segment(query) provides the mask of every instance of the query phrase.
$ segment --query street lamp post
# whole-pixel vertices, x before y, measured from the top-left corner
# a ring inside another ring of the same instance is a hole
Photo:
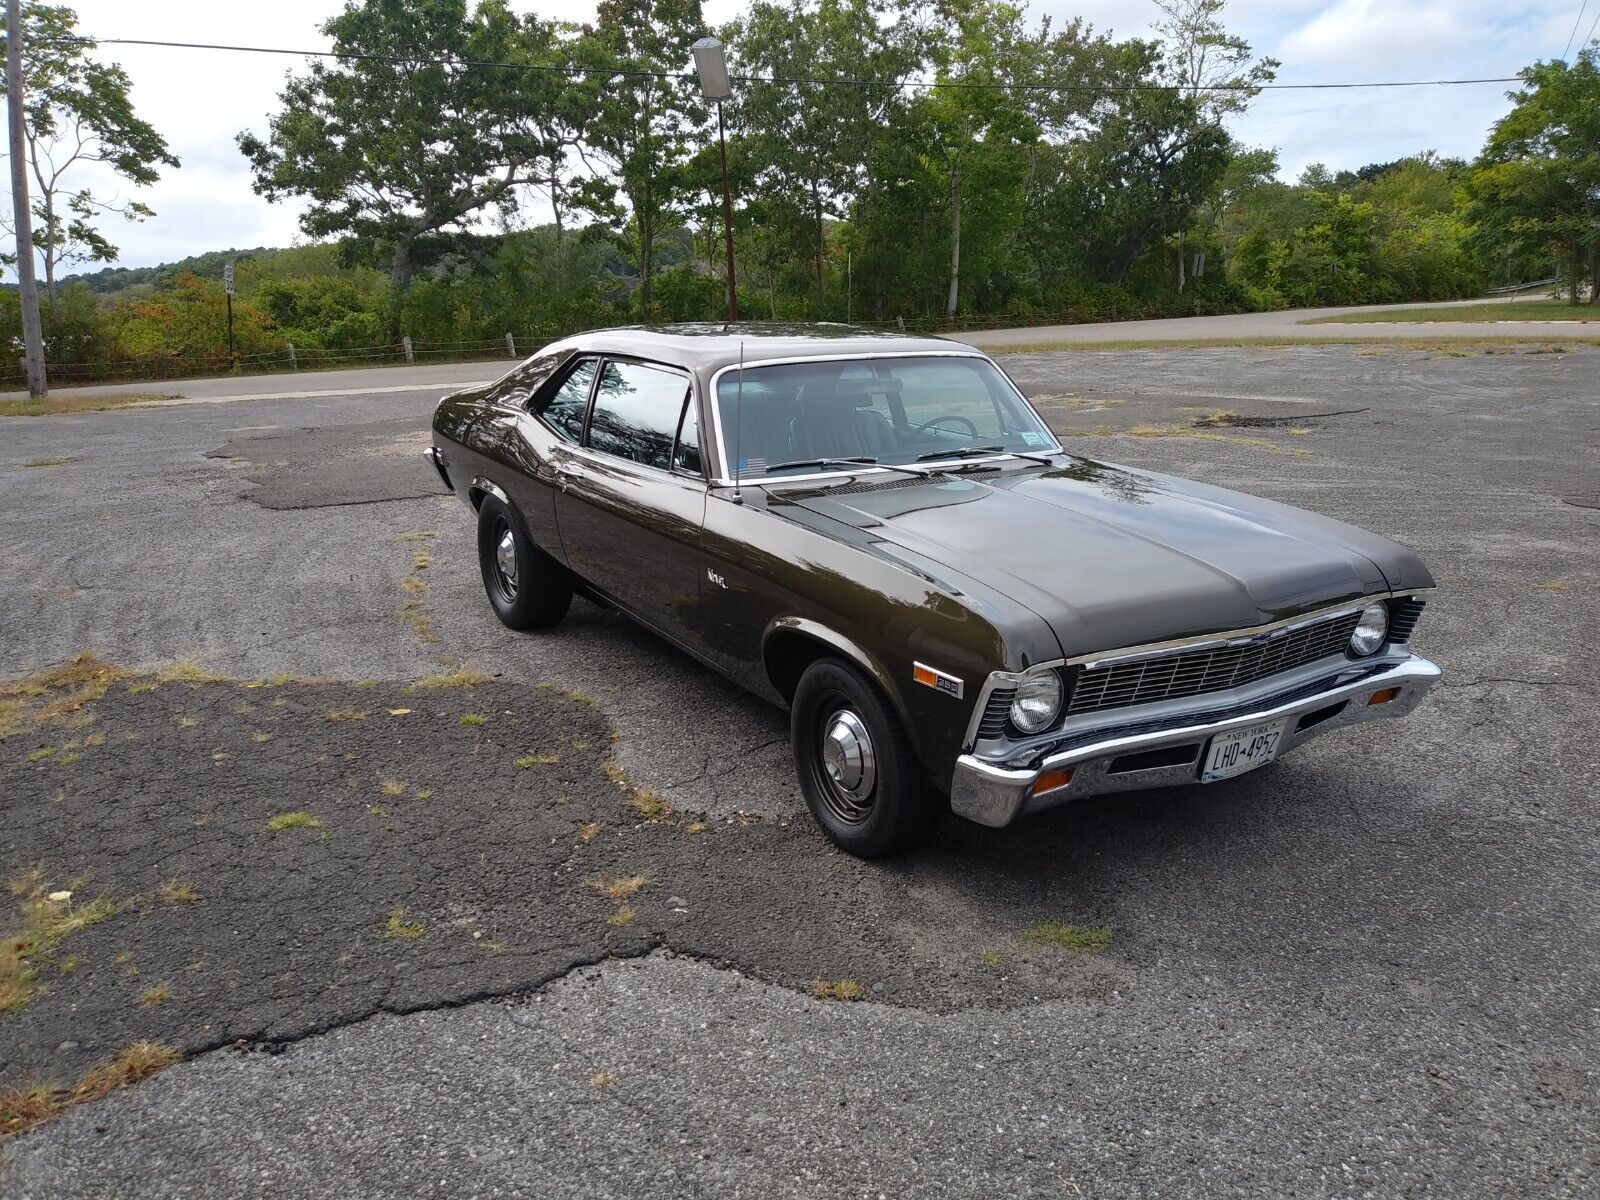
[[[695,42],[691,48],[703,97],[716,103],[723,190],[723,208],[726,258],[727,320],[737,322],[739,318],[737,304],[732,225],[732,210],[723,122],[723,102],[732,96],[731,84],[727,71],[724,45],[716,37],[705,37]]]

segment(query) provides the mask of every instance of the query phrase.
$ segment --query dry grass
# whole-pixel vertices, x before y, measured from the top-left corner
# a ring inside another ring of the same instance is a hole
[[[141,1007],[157,1007],[168,1003],[172,997],[172,991],[168,982],[162,981],[144,990],[140,995],[137,1002]]]
[[[492,682],[492,676],[467,668],[460,668],[448,673],[424,677],[414,681],[405,689],[409,692],[455,689],[473,687]]]
[[[603,831],[604,825],[600,822],[582,822],[577,826],[576,835],[581,842],[590,842]]]
[[[389,778],[380,778],[379,783],[380,789],[385,796],[396,797],[404,795],[407,789],[405,783]]]
[[[859,1000],[865,997],[866,989],[857,981],[850,979],[831,981],[820,977],[812,981],[809,990],[811,996],[818,999],[849,1002]]]
[[[125,669],[100,660],[92,651],[82,651],[61,664],[36,671],[24,677],[0,682],[0,739],[51,723],[74,718],[90,703],[102,697],[111,685],[129,674]]]
[[[422,921],[409,920],[409,910],[404,907],[398,907],[390,912],[383,928],[383,937],[408,941],[414,941],[423,937],[426,931],[426,926]]]
[[[591,1074],[590,1081],[591,1086],[597,1088],[608,1088],[614,1086],[616,1082],[616,1077],[612,1072],[602,1071]]]
[[[6,1138],[37,1128],[73,1106],[95,1100],[150,1076],[179,1060],[181,1056],[176,1050],[156,1042],[140,1042],[124,1047],[112,1060],[88,1070],[75,1085],[67,1089],[55,1089],[43,1084],[30,1085],[0,1093],[0,1138]]]
[[[40,969],[65,937],[115,916],[119,906],[104,894],[84,903],[74,905],[72,890],[45,891],[42,872],[36,867],[10,880],[10,892],[18,906],[17,927],[0,941],[0,1014],[18,1011],[41,991]]]
[[[624,900],[636,895],[654,880],[647,874],[635,874],[624,876],[601,876],[593,877],[585,881],[585,885],[594,891],[612,900]]]
[[[606,918],[606,925],[611,928],[622,928],[632,923],[636,917],[635,911],[630,905],[622,904]]]
[[[158,669],[151,677],[159,684],[196,684],[230,682],[227,678],[203,667],[194,658],[184,658]]]
[[[171,905],[187,905],[198,903],[201,898],[196,888],[190,883],[178,880],[169,880],[159,885],[155,892],[155,898],[159,903]]]
[[[420,600],[407,601],[398,615],[411,626],[412,630],[421,641],[428,644],[434,644],[438,641],[434,622],[420,607]]]
[[[514,760],[515,767],[520,770],[525,770],[535,766],[559,764],[560,759],[558,755],[543,753],[537,754],[531,753],[522,756]]]
[[[401,580],[401,589],[413,595],[419,595],[427,591],[427,584],[417,577],[408,575]]]
[[[436,537],[435,531],[415,531],[400,534],[395,536],[394,540],[399,543],[428,541]]]
[[[177,393],[139,393],[77,394],[69,390],[53,392],[43,399],[16,398],[0,399],[0,417],[15,416],[43,416],[127,408],[154,401],[181,399]]]
[[[1078,952],[1091,953],[1103,951],[1112,945],[1113,933],[1111,926],[1086,926],[1053,921],[1046,921],[1029,929],[1024,935],[1027,942]]]
[[[650,789],[641,787],[632,790],[628,802],[638,815],[650,821],[659,821],[667,819],[675,815],[676,811],[665,799]]]
[[[317,829],[322,827],[321,819],[306,811],[293,811],[272,816],[266,823],[268,829],[275,832],[297,829]]]

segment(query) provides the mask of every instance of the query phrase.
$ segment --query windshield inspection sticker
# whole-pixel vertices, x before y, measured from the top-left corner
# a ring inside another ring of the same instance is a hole
[[[962,698],[964,693],[964,684],[962,679],[935,669],[919,662],[913,662],[913,677],[916,682],[956,698]]]
[[[1044,446],[1049,444],[1047,438],[1043,435],[1037,432],[1029,431],[1022,431],[1021,436],[1026,443],[1031,446]]]

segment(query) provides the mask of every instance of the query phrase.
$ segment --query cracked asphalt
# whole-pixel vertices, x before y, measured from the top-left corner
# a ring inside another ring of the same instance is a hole
[[[116,915],[65,938],[39,973],[44,992],[0,1021],[0,1089],[32,1077],[64,1082],[141,1037],[179,1047],[189,1060],[0,1146],[0,1196],[1240,1195],[1583,1196],[1600,1189],[1600,1111],[1596,660],[1600,353],[1297,348],[1027,354],[1002,360],[1075,451],[1225,484],[1355,521],[1415,546],[1440,579],[1416,643],[1446,667],[1447,683],[1412,719],[1336,734],[1229,785],[1100,798],[999,832],[948,822],[926,850],[884,866],[835,855],[812,831],[792,782],[782,717],[616,617],[582,604],[552,633],[518,637],[492,620],[475,575],[468,515],[411,451],[437,391],[15,419],[0,424],[0,526],[10,568],[0,579],[0,675],[16,678],[85,650],[131,671],[72,714],[0,741],[0,866],[8,877],[117,899]],[[1047,920],[1111,926],[1112,946],[1096,955],[1036,945],[1026,931]],[[472,687],[408,691],[408,681],[464,668],[493,677]],[[160,665],[189,658],[223,679],[153,685]],[[860,980],[862,1002],[813,1000],[812,978]],[[648,820],[631,802],[637,785],[671,806]],[[293,810],[321,824],[272,832],[267,819]],[[619,900],[589,881],[646,878]],[[172,881],[193,885],[194,903],[160,900]]]

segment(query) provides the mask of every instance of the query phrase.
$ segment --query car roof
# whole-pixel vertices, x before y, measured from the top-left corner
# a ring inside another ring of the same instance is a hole
[[[973,347],[949,339],[859,328],[840,324],[734,324],[708,323],[631,326],[590,331],[570,336],[548,348],[590,352],[629,354],[703,371],[712,371],[744,361],[749,364],[779,359],[826,358],[854,355],[934,353],[982,354]]]

